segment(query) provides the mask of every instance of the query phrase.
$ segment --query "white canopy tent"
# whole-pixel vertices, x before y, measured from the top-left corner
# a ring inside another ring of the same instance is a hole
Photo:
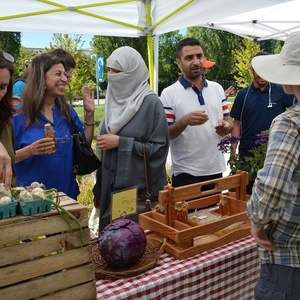
[[[299,16],[300,6],[300,0],[295,0],[270,6],[235,15],[210,22],[198,24],[198,26],[202,26],[215,29],[224,30],[249,39],[253,39],[254,36],[257,41],[272,39],[284,40],[292,32],[300,30],[300,20]]]
[[[254,8],[258,9],[290,1],[286,0],[253,0],[249,1],[231,0],[60,0],[56,1],[42,0],[11,0],[7,3],[1,0],[0,9],[0,31],[42,32],[61,33],[135,37],[146,36],[148,45],[150,84],[154,88],[154,73],[152,37],[164,33],[191,26],[202,26],[246,12]]]

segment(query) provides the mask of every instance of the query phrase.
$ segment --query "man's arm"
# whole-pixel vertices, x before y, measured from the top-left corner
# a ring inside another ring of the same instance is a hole
[[[223,136],[228,134],[232,132],[234,126],[232,120],[230,116],[225,116],[224,118],[219,120],[217,126],[215,126],[216,132],[218,135]]]
[[[241,122],[238,120],[234,120],[233,125],[234,125],[233,129],[231,133],[231,135],[238,136],[242,135],[241,134]],[[234,150],[236,150],[238,144],[236,143],[234,144],[232,144],[233,151]]]
[[[208,115],[204,112],[206,111],[194,111],[190,113],[189,113],[174,123],[170,125],[169,124],[169,128],[170,136],[171,140],[177,138],[187,127],[188,126],[194,126],[201,125],[208,121]]]

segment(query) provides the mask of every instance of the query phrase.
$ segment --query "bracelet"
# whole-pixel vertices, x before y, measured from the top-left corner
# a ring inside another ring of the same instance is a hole
[[[84,121],[84,125],[89,126],[94,126],[95,124],[95,122],[91,124],[89,124],[85,122]]]

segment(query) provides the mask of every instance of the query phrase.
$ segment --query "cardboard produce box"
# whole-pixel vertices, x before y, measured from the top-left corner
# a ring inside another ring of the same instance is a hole
[[[76,216],[83,230],[80,230],[76,222],[65,215],[61,216],[56,209],[44,213],[27,216],[17,215],[13,217],[0,220],[0,289],[1,299],[5,300],[26,299],[69,299],[84,300],[96,298],[96,289],[90,242],[90,231],[88,227],[88,209],[63,193],[59,193],[61,206],[69,212]]]
[[[246,193],[246,186],[248,182],[248,172],[241,172],[237,174],[222,178],[175,188],[168,186],[159,193],[159,203],[164,209],[163,214],[155,211],[144,213],[139,215],[139,223],[141,227],[162,238],[166,238],[164,250],[178,259],[183,259],[220,246],[249,235],[250,233],[250,222],[246,215],[246,201],[249,197]],[[223,217],[214,221],[194,226],[175,220],[175,202],[187,201],[189,210],[193,209],[206,210],[216,213],[220,213],[218,205],[221,196],[225,196],[229,205],[229,215]],[[202,187],[212,183],[215,187],[207,191],[201,191]],[[235,188],[235,192],[229,192],[227,190]]]

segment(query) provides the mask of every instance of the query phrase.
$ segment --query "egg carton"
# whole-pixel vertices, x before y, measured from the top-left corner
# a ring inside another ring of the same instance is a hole
[[[5,204],[0,205],[0,219],[8,218],[11,217],[15,217],[16,215],[18,203],[17,201],[13,199],[11,203]]]
[[[49,212],[51,211],[52,205],[51,203],[45,200],[41,199],[34,199],[36,200],[18,201],[18,208],[19,212],[24,216],[27,216],[40,213]]]

